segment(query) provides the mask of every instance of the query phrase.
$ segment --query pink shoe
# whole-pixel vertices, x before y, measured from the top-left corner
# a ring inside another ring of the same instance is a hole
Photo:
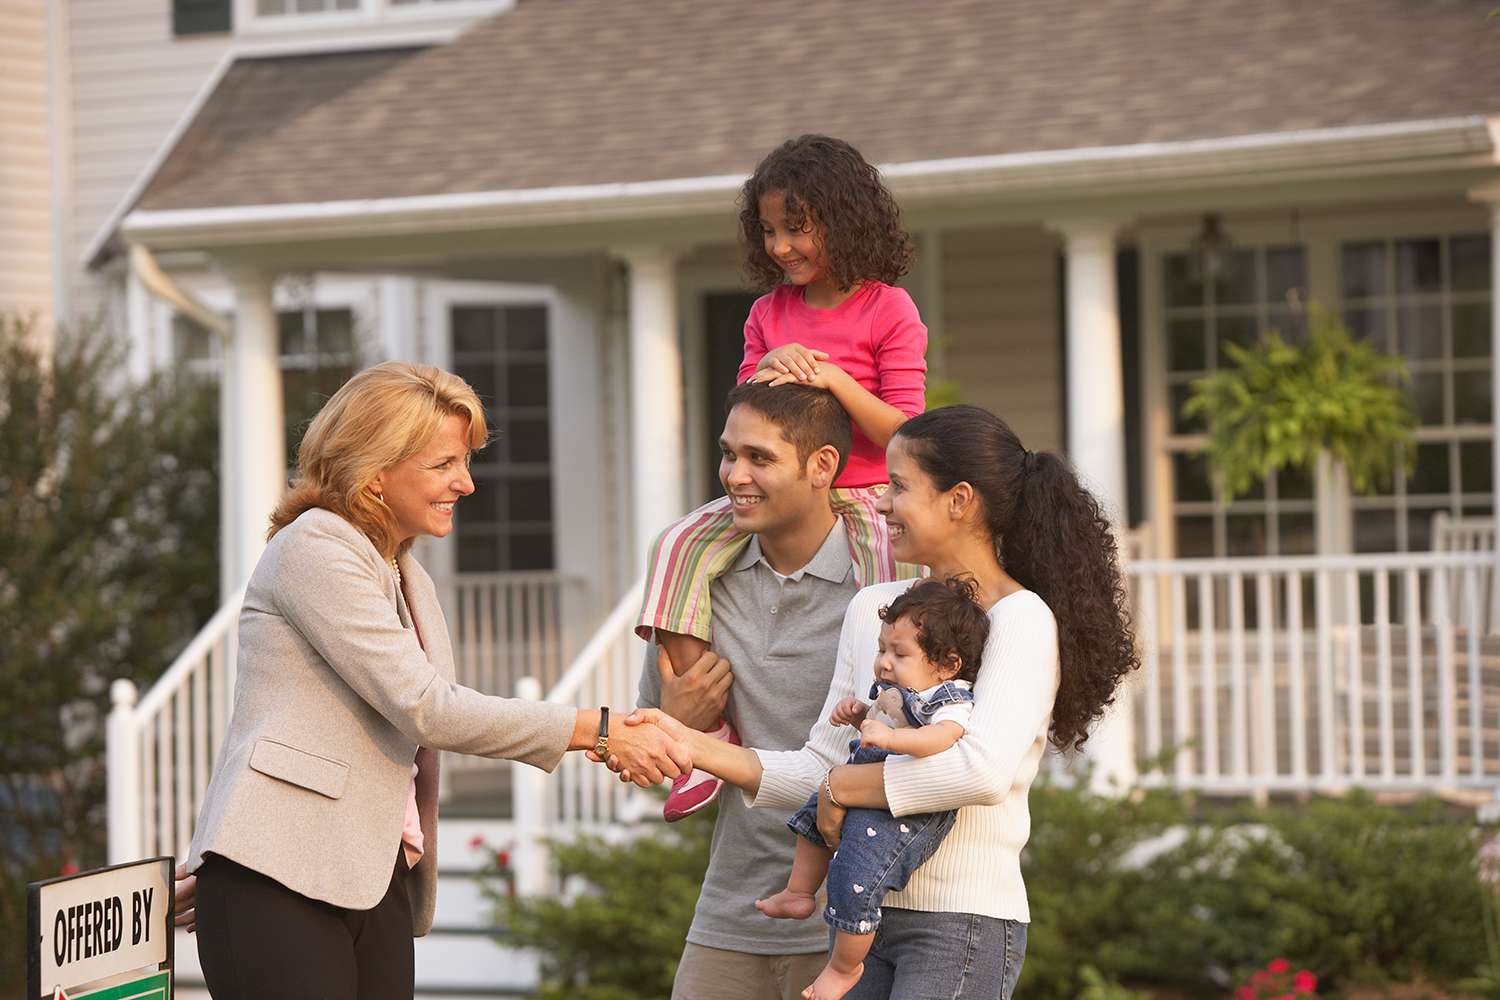
[[[723,781],[710,773],[695,769],[688,774],[673,779],[672,789],[664,805],[663,814],[666,822],[675,822],[701,810],[716,800],[723,786]],[[737,746],[741,744],[735,730],[725,721],[717,728],[707,734],[712,737]]]

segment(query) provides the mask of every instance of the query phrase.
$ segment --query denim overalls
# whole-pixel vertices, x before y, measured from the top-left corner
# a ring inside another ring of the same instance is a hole
[[[955,822],[956,810],[911,815],[897,819],[885,810],[850,808],[845,817],[841,844],[830,862],[827,878],[828,905],[824,912],[825,921],[837,930],[860,934],[873,933],[881,919],[881,904],[887,892],[904,888],[912,873],[933,855]],[[929,724],[941,705],[973,701],[972,689],[945,681],[926,697],[902,688],[903,712],[912,727]],[[817,792],[787,822],[794,833],[820,845],[827,846],[816,826]],[[861,747],[859,738],[851,740],[849,764],[882,762],[891,752],[880,748]],[[892,685],[876,681],[870,691],[871,702]]]

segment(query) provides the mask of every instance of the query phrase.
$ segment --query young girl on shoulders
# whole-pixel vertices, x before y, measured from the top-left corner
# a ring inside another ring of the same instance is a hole
[[[924,409],[927,332],[909,295],[894,284],[910,267],[913,249],[896,204],[874,168],[848,142],[807,134],[774,149],[757,167],[742,189],[740,218],[747,276],[762,296],[750,308],[739,380],[815,386],[830,391],[850,414],[854,443],[831,500],[843,519],[860,585],[918,575],[917,567],[898,565],[891,554],[888,532],[874,505],[886,487],[885,448],[898,426]],[[739,511],[722,496],[674,523],[653,544],[638,635],[657,640],[679,675],[690,668],[711,642],[710,585],[741,553],[754,526],[751,511]],[[664,811],[671,822],[712,803],[723,783],[705,772],[695,771],[676,780]],[[737,743],[732,728],[722,720],[713,735]]]

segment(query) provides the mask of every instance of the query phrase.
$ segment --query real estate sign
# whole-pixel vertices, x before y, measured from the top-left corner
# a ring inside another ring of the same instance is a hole
[[[87,995],[100,1000],[124,1000],[135,997],[169,1000],[173,951],[173,858],[162,856],[28,885],[28,1000],[54,997],[58,988],[67,991],[138,972],[128,983],[117,982]]]

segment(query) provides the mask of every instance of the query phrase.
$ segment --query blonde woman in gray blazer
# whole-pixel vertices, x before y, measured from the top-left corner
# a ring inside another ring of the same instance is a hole
[[[215,1000],[412,997],[413,939],[432,924],[436,883],[438,750],[515,760],[551,771],[567,750],[593,749],[606,736],[610,752],[633,757],[644,770],[643,784],[678,774],[690,766],[684,750],[654,727],[620,728],[606,712],[490,696],[454,683],[453,653],[433,582],[408,551],[416,536],[449,534],[456,502],[474,492],[468,457],[488,439],[482,408],[466,382],[436,368],[391,362],[358,373],[332,397],[312,422],[299,448],[299,479],[273,514],[269,542],[249,581],[240,620],[238,666],[232,714],[185,866],[197,879],[178,890],[195,918],[204,977]]]

